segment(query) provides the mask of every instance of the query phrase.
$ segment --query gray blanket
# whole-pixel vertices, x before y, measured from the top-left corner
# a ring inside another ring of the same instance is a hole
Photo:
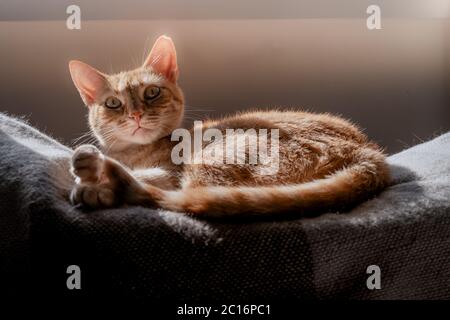
[[[450,133],[389,157],[394,177],[394,184],[375,198],[346,213],[331,213],[308,219],[231,222],[211,222],[199,220],[177,213],[133,207],[87,212],[71,206],[67,200],[67,193],[73,182],[67,168],[71,150],[19,120],[0,114],[0,279],[2,294],[14,295],[35,294],[50,296],[113,296],[145,301],[151,298],[163,298],[220,301],[224,299],[311,299],[344,298],[373,299],[450,298]],[[82,290],[66,289],[66,267],[74,264],[80,266],[82,273]],[[377,265],[381,271],[381,289],[368,290],[366,283],[369,265]]]

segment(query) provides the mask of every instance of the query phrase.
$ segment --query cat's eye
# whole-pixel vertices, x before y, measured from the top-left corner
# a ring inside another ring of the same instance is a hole
[[[122,103],[121,102],[118,98],[111,96],[106,99],[105,104],[106,107],[112,109],[116,109],[120,107],[121,107]]]
[[[144,99],[146,100],[150,100],[154,99],[159,96],[160,92],[160,88],[155,86],[150,86],[146,88],[144,92]]]

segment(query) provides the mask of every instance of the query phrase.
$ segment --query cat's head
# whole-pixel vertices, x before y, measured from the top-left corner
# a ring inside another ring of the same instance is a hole
[[[69,68],[73,81],[89,111],[89,125],[99,141],[104,147],[123,146],[130,144],[148,144],[168,135],[179,126],[182,120],[184,108],[184,99],[181,89],[177,86],[178,71],[175,47],[171,39],[165,36],[160,36],[157,40],[143,65],[136,69],[111,75],[107,75],[80,61],[70,61]]]

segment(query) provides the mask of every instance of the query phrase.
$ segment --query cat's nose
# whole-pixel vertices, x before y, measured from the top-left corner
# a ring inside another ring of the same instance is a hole
[[[129,117],[135,120],[139,123],[140,120],[143,113],[140,111],[134,111],[129,114]]]

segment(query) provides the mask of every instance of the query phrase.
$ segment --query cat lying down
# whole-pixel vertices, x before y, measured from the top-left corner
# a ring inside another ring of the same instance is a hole
[[[202,129],[215,133],[215,139],[198,139],[188,143],[201,148],[185,148],[184,161],[174,161],[178,142],[171,134],[179,128],[183,118],[184,106],[183,93],[177,84],[178,70],[175,46],[170,38],[161,35],[154,45],[144,64],[137,69],[112,75],[107,75],[80,61],[70,61],[69,66],[73,81],[88,109],[90,128],[98,140],[101,150],[92,145],[82,145],[75,150],[72,160],[72,172],[77,178],[77,183],[71,193],[71,202],[93,208],[120,206],[124,204],[150,206],[202,216],[241,216],[286,213],[305,214],[343,210],[374,196],[389,184],[389,172],[383,152],[354,125],[336,116],[295,111],[253,111],[204,122]],[[258,150],[256,161],[262,158],[260,141],[253,139],[255,130],[268,133],[265,141],[270,140],[272,151],[278,154],[268,162],[254,161],[217,161],[217,153],[227,154],[231,151],[225,141],[244,141],[244,160],[250,160],[250,150]],[[274,167],[277,171],[268,173],[266,169]],[[194,161],[200,153],[203,161]],[[200,152],[209,149],[215,152]],[[195,126],[190,132],[195,133]]]

